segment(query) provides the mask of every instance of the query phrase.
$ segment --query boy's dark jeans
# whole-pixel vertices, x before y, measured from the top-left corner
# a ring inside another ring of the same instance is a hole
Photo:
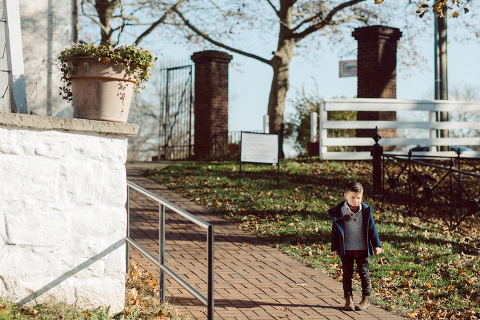
[[[370,278],[369,271],[369,259],[368,254],[366,250],[361,250],[349,251],[347,250],[345,255],[341,257],[343,272],[343,287],[345,296],[353,294],[352,285],[352,280],[354,268],[354,261],[357,265],[357,271],[361,279],[362,291],[362,296],[370,296],[371,290]]]

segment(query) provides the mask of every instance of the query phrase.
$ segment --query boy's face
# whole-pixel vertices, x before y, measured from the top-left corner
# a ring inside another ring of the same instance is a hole
[[[352,191],[348,191],[348,192],[344,194],[345,198],[350,206],[355,207],[361,206],[360,205],[362,200],[363,194],[364,193],[359,193]]]

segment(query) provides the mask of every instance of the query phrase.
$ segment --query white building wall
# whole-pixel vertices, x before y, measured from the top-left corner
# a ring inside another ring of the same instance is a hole
[[[0,235],[0,296],[12,298],[18,304],[36,304],[52,298],[74,304],[81,308],[90,308],[110,305],[113,313],[124,309],[125,278],[126,190],[126,177],[127,135],[136,134],[136,125],[93,121],[77,119],[69,119],[2,113],[0,119]]]
[[[71,105],[60,97],[58,89],[61,85],[59,69],[55,65],[51,65],[46,62],[48,55],[48,0],[19,0],[22,29],[22,36],[24,59],[26,85],[28,109],[36,114],[42,115],[46,115],[47,95],[47,73],[52,71],[52,115],[54,115]],[[52,22],[52,47],[54,54],[58,53],[66,47],[69,47],[72,40],[72,0],[51,0],[52,4],[52,14],[51,18]],[[6,73],[0,73],[0,110],[8,110],[7,101],[1,101],[1,98],[6,88],[7,80]],[[0,22],[0,46],[4,47],[4,24]],[[6,66],[6,62],[4,58],[0,58],[0,66],[1,70],[5,70]],[[3,1],[0,0],[0,11],[3,12]]]

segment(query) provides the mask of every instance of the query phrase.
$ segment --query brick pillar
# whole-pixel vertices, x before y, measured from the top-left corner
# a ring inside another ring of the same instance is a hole
[[[195,117],[194,152],[196,158],[206,158],[217,155],[228,154],[228,66],[232,56],[224,52],[210,50],[210,51],[195,52],[191,57],[195,64]]]
[[[397,42],[403,34],[399,29],[385,26],[370,26],[355,29],[352,35],[358,42],[357,73],[357,98],[383,98],[396,99],[396,64]],[[357,120],[373,120],[396,121],[396,112],[363,112],[359,111],[357,114]],[[396,129],[378,130],[382,138],[391,138],[396,137]],[[367,130],[357,129],[356,132],[357,137],[373,137],[376,130]],[[371,150],[370,146],[366,148],[357,147],[357,151],[362,151]]]

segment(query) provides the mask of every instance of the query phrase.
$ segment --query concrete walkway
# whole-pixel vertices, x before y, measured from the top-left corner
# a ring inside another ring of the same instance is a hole
[[[318,270],[306,266],[267,244],[261,238],[237,228],[234,224],[221,218],[161,185],[139,175],[139,170],[150,167],[152,163],[127,164],[127,179],[135,183],[214,225],[215,237],[215,319],[404,319],[387,311],[373,306],[364,312],[350,311],[343,311],[343,292],[341,284]],[[206,231],[178,215],[167,210],[166,221],[166,265],[206,297],[207,293],[206,278],[207,280]],[[149,200],[136,192],[130,193],[131,218],[131,237],[158,257],[158,204]],[[197,319],[206,319],[206,307],[173,280],[167,277],[166,284],[168,301],[185,314]],[[158,275],[158,269],[139,253],[132,250],[132,257],[153,274]],[[355,294],[354,300],[357,304],[360,299],[359,294]]]

